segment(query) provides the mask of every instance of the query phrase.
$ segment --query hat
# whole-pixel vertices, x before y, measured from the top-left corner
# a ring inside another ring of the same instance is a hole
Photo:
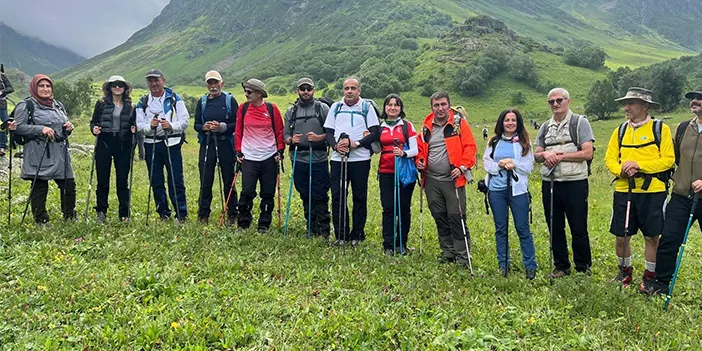
[[[618,102],[620,101],[633,100],[640,100],[650,104],[660,106],[659,102],[655,102],[651,100],[652,91],[647,89],[636,87],[632,87],[628,89],[628,90],[625,96],[621,98],[614,100]]]
[[[155,78],[160,78],[164,77],[163,73],[160,70],[156,69],[152,69],[146,72],[146,78],[157,77]]]
[[[685,98],[692,99],[696,96],[694,95],[698,95],[702,94],[702,91],[696,90],[698,91],[694,91],[688,92],[685,94]]]
[[[207,83],[209,80],[214,79],[220,82],[223,81],[221,74],[217,71],[213,70],[209,71],[208,71],[205,76],[205,82]]]
[[[297,85],[298,88],[303,85],[308,85],[312,87],[313,89],[315,86],[313,80],[309,78],[302,78],[298,80]]]
[[[264,98],[268,97],[268,95],[266,91],[265,90],[265,84],[261,81],[257,79],[252,78],[241,84],[243,88],[247,88],[261,92]]]
[[[107,80],[106,83],[110,83],[118,81],[125,82],[125,83],[127,82],[122,76],[116,75],[112,75],[114,76],[110,76]]]
[[[116,82],[123,82],[125,85],[125,89],[124,93],[127,94],[131,93],[131,89],[132,89],[131,83],[126,80],[121,76],[117,75],[112,75],[114,76],[110,76],[102,86],[102,91],[106,94],[110,91],[110,87],[111,83]]]

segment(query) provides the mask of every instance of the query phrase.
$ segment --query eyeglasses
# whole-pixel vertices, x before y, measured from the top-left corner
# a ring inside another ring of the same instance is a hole
[[[563,98],[559,98],[552,100],[548,100],[548,104],[552,106],[556,103],[559,105],[566,99]]]
[[[691,99],[695,100],[702,101],[702,94],[697,94],[693,95]]]
[[[124,88],[125,86],[125,84],[121,82],[114,82],[116,83],[112,83],[111,86],[113,88]]]
[[[297,88],[301,91],[305,91],[310,92],[314,90],[314,88],[310,86],[301,86]]]

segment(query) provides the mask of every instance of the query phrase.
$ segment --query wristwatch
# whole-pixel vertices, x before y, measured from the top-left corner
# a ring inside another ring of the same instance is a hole
[[[357,149],[360,145],[360,142],[356,141],[354,141],[354,144]]]

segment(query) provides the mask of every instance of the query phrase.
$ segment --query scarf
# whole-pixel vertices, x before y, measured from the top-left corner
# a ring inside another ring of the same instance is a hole
[[[32,79],[29,85],[30,91],[30,95],[38,102],[42,105],[50,108],[54,107],[53,82],[47,75],[41,74],[36,74]],[[39,97],[38,92],[38,85],[41,80],[45,80],[49,82],[52,88],[52,95],[48,98],[43,98]]]
[[[629,125],[630,126],[635,129],[644,125],[650,121],[651,121],[651,116],[649,115],[647,115],[645,119],[643,121],[635,123],[630,120],[628,121]]]

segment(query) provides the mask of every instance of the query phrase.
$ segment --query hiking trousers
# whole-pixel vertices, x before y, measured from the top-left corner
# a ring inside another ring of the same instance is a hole
[[[670,282],[674,273],[677,260],[684,236],[692,204],[692,199],[674,193],[672,194],[665,210],[665,222],[656,255],[656,278],[659,282],[666,283]],[[700,218],[702,218],[702,205],[699,203],[693,216],[693,222],[700,224]]]
[[[460,202],[460,212],[456,195],[455,181],[439,181],[427,176],[425,183],[425,190],[429,209],[436,223],[439,242],[443,258],[453,260],[460,264],[469,264],[467,252],[471,245],[471,239],[470,234],[465,218],[466,201],[465,186],[458,188],[458,198]],[[466,248],[463,231],[463,223],[466,223],[465,228],[464,227],[469,247]],[[463,213],[463,222],[460,214]]]
[[[312,193],[311,234],[328,237],[330,232],[330,215],[328,206],[329,202],[330,177],[327,162],[312,162]],[[309,185],[310,163],[301,162],[299,158],[295,164],[294,185],[299,194],[303,204],[305,219],[306,221],[309,217]]]
[[[213,187],[220,191],[219,184],[213,184],[216,178],[217,162],[219,162],[220,168],[220,176],[222,180],[224,194],[217,195],[223,197],[225,202],[229,193],[234,175],[234,161],[235,159],[233,147],[231,141],[224,138],[217,139],[219,155],[219,161],[217,155],[213,139],[217,136],[213,136],[209,143],[209,148],[205,144],[200,145],[198,166],[199,170],[199,175],[202,182],[200,185],[200,196],[198,214],[198,218],[209,218],[211,213],[211,203],[213,199]],[[232,190],[231,197],[228,206],[227,212],[229,217],[236,216],[238,213],[237,204],[238,203],[236,190]],[[207,164],[204,163],[206,148],[207,150]]]
[[[252,221],[252,217],[253,201],[257,195],[256,191],[256,187],[260,182],[260,211],[258,223],[258,228],[264,229],[268,229],[272,221],[272,214],[275,205],[274,198],[276,190],[278,166],[274,155],[264,161],[258,161],[244,160],[241,166],[242,188],[239,200],[238,209],[239,214],[238,221],[238,227],[243,228],[249,228]]]
[[[48,192],[48,180],[42,179],[36,179],[33,185],[33,189],[30,195],[30,202],[34,219],[36,223],[46,223],[50,220],[46,208],[46,204]],[[60,194],[61,208],[63,213],[64,219],[76,219],[75,205],[76,201],[76,184],[73,178],[68,179],[53,179],[59,188]]]
[[[129,211],[129,194],[128,181],[130,162],[132,147],[131,140],[120,140],[120,136],[109,133],[102,133],[97,136],[98,137],[95,153],[95,162],[97,181],[96,192],[96,204],[95,209],[97,213],[106,213],[108,209],[108,202],[110,183],[111,166],[114,160],[117,194],[119,205],[119,218],[127,218],[130,216]]]
[[[350,188],[353,194],[352,198],[353,206],[352,220],[350,220],[348,209],[348,192],[345,191],[347,196],[344,200],[344,205],[341,210],[344,211],[345,221],[344,228],[341,228],[340,219],[342,212],[340,212],[341,191],[341,182],[342,163],[338,161],[330,161],[331,171],[332,213],[335,230],[335,235],[337,240],[365,240],[365,234],[364,229],[367,218],[367,202],[368,180],[371,162],[370,160],[347,162],[347,171],[345,183],[346,189]],[[350,230],[350,221],[354,225]]]

